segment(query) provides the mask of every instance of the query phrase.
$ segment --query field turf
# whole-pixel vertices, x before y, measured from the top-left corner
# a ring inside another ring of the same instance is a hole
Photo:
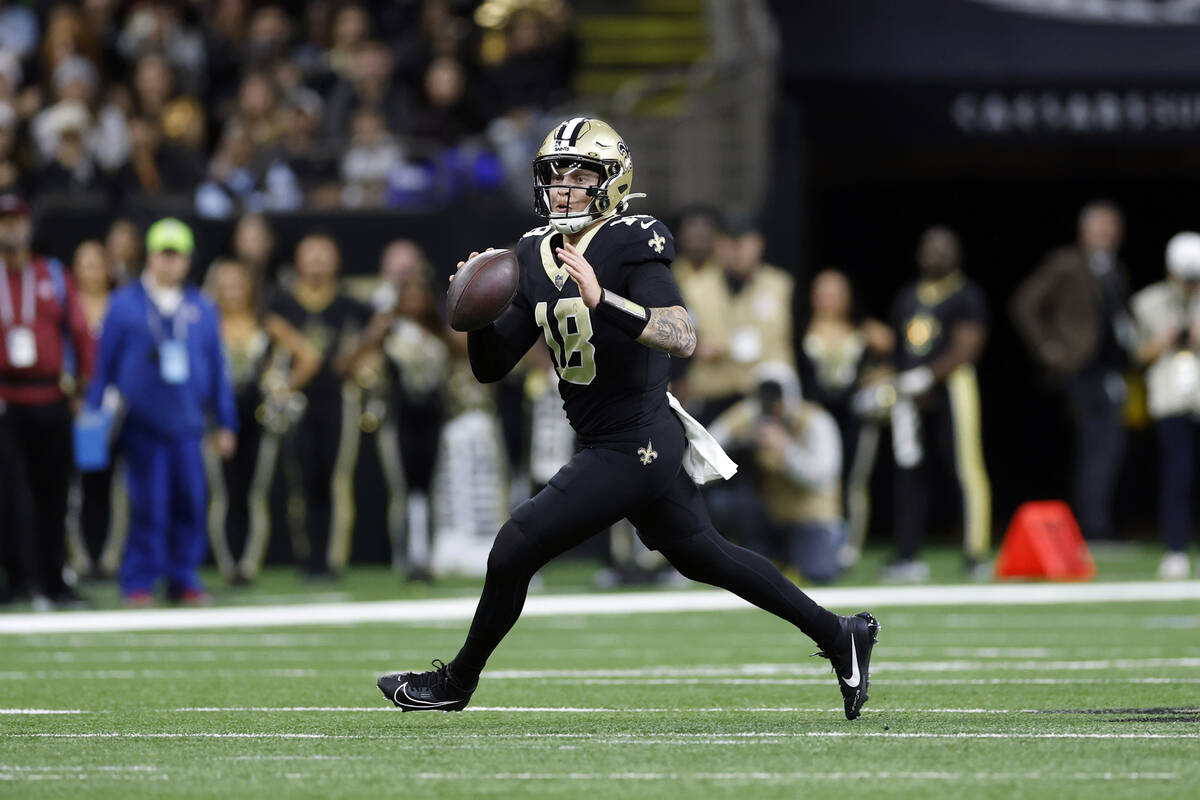
[[[861,720],[846,722],[832,673],[808,641],[780,621],[755,610],[525,618],[497,652],[468,712],[403,714],[385,704],[373,682],[379,673],[453,656],[467,624],[463,621],[97,633],[0,635],[0,797],[311,798],[605,797],[671,798],[918,797],[1195,797],[1200,781],[1200,611],[1195,600],[1046,605],[875,608],[883,628],[872,671],[871,699]]]

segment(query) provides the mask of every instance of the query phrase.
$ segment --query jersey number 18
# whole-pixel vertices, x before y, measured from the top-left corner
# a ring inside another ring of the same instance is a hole
[[[535,309],[535,320],[542,329],[559,377],[568,382],[580,385],[589,385],[596,378],[595,347],[591,342],[593,331],[589,310],[581,298],[562,298],[555,303],[553,313],[556,321],[556,325],[550,325],[547,302],[537,302]]]

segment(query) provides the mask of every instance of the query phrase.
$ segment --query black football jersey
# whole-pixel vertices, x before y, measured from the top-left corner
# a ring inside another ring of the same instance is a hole
[[[320,355],[322,360],[320,370],[304,390],[310,401],[319,398],[340,397],[341,380],[332,370],[332,362],[338,352],[343,340],[358,333],[365,325],[370,316],[370,309],[365,305],[349,297],[339,294],[324,308],[311,310],[302,305],[291,293],[279,291],[275,293],[267,304],[268,311],[280,316],[298,330]]]
[[[892,310],[892,323],[897,335],[896,368],[902,370],[927,364],[942,355],[950,345],[951,331],[956,323],[969,322],[986,326],[988,321],[986,300],[981,288],[961,274],[956,274],[937,282],[922,281],[905,287],[896,298]]]
[[[646,347],[588,310],[575,284],[557,258],[556,249],[562,245],[563,236],[547,226],[526,233],[515,248],[520,272],[518,295],[497,324],[499,330],[541,338],[548,348],[559,377],[559,389],[569,421],[585,443],[616,439],[647,426],[668,409],[665,397],[670,367],[670,356]],[[601,287],[647,308],[684,305],[669,268],[675,256],[674,239],[665,225],[649,215],[627,215],[606,221],[586,233],[576,246],[594,268]]]

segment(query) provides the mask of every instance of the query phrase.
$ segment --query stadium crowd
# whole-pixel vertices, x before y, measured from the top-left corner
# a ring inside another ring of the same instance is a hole
[[[500,191],[511,176],[525,197],[525,161],[544,131],[542,112],[567,99],[575,59],[566,4],[557,0],[495,5],[439,0],[250,3],[243,0],[87,0],[81,3],[0,3],[0,191],[18,191],[31,201],[51,193],[96,194],[118,209],[140,198],[191,198],[200,217],[227,218],[249,211],[287,211],[302,208],[417,207],[469,191]],[[477,10],[490,23],[488,28],[474,23]]]
[[[575,450],[551,361],[539,346],[496,388],[476,384],[466,361],[465,337],[448,329],[440,309],[443,294],[420,241],[399,238],[382,250],[375,281],[343,280],[340,242],[312,233],[284,252],[264,211],[419,207],[470,191],[506,191],[528,204],[529,157],[549,125],[547,112],[567,97],[574,52],[563,2],[528,2],[486,29],[452,0],[391,3],[87,2],[42,8],[0,3],[0,406],[0,510],[6,599],[29,598],[39,607],[80,604],[75,578],[118,576],[128,605],[152,605],[162,578],[172,601],[209,602],[196,570],[208,554],[230,584],[251,583],[266,561],[296,563],[313,582],[334,579],[351,562],[354,519],[376,506],[380,547],[410,579],[482,568],[489,542],[512,503],[546,483]],[[694,209],[673,220],[679,255],[673,269],[699,335],[694,358],[676,362],[672,390],[742,466],[738,477],[705,490],[717,528],[811,581],[830,581],[859,559],[868,529],[876,454],[892,452],[894,556],[881,577],[911,583],[929,578],[920,552],[939,473],[953,476],[961,492],[964,567],[974,577],[988,576],[992,515],[974,367],[988,339],[988,301],[963,270],[963,245],[950,228],[931,226],[915,244],[917,271],[881,320],[861,314],[845,273],[825,268],[799,289],[794,274],[764,262],[764,236],[711,210]],[[1166,248],[1167,278],[1131,297],[1119,253],[1124,220],[1112,204],[1093,203],[1081,211],[1077,242],[1051,254],[1017,291],[1010,313],[1034,356],[1064,389],[1078,428],[1073,506],[1088,537],[1112,536],[1111,488],[1123,459],[1123,370],[1129,361],[1149,368],[1150,409],[1161,433],[1163,578],[1186,578],[1196,399],[1200,394],[1200,235],[1183,233]],[[102,194],[115,218],[104,240],[85,240],[65,267],[29,251],[30,204],[62,192]],[[143,231],[121,215],[124,206],[146,196],[185,198],[194,217],[237,220],[227,251],[207,265],[190,263],[196,245],[188,225],[166,219]],[[663,578],[662,564],[616,527],[609,538],[607,582]],[[89,415],[107,409],[120,418],[119,448],[96,442]],[[212,335],[183,336],[163,323],[188,315]],[[71,419],[77,419],[76,458],[95,468],[72,470]],[[190,268],[204,292],[185,283]]]

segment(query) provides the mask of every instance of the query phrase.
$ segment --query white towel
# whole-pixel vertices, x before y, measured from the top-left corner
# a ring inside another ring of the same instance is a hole
[[[737,472],[738,466],[725,452],[713,436],[698,422],[685,411],[677,399],[668,391],[667,396],[670,407],[682,423],[688,443],[683,459],[683,468],[697,485],[702,485],[720,479],[728,480]]]

